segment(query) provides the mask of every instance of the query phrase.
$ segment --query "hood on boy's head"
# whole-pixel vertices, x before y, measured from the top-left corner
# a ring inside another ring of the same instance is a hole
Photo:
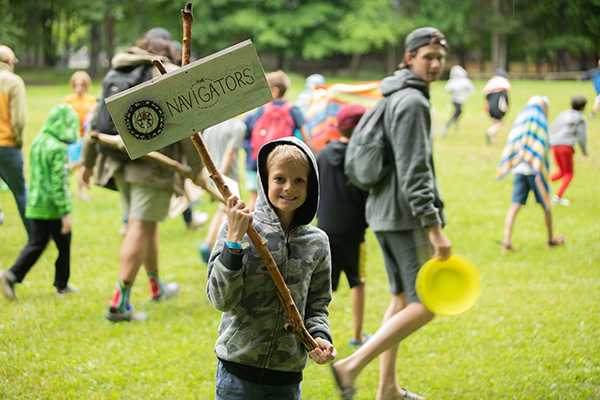
[[[467,71],[461,66],[460,65],[456,65],[452,67],[450,71],[450,78],[456,78],[467,77],[468,75]]]
[[[53,136],[62,142],[69,144],[74,142],[77,140],[80,130],[80,123],[78,115],[70,105],[66,104],[60,104],[53,106],[39,134],[48,134]]]
[[[264,200],[273,210],[273,207],[268,198],[268,174],[266,162],[269,155],[275,147],[286,144],[297,146],[308,158],[310,168],[308,178],[307,197],[305,203],[296,211],[295,218],[301,226],[311,223],[316,215],[318,209],[320,193],[318,171],[315,158],[308,146],[300,140],[294,137],[288,137],[269,142],[263,145],[259,151],[257,160],[258,166],[258,193],[259,201]]]

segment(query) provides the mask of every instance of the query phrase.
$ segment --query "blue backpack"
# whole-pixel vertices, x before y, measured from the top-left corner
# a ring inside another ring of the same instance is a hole
[[[346,176],[352,184],[361,189],[367,191],[374,187],[378,183],[389,174],[392,168],[392,160],[393,156],[389,143],[384,125],[384,114],[388,101],[388,97],[383,97],[372,109],[367,111],[360,120],[351,137],[346,150],[344,167]]]

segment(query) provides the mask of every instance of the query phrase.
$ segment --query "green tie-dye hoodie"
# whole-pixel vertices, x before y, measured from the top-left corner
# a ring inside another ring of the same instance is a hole
[[[68,104],[61,104],[53,107],[50,111],[49,115],[40,132],[33,141],[30,156],[30,183],[27,200],[26,213],[27,218],[48,220],[59,219],[63,215],[72,211],[72,200],[69,185],[69,165],[66,145],[74,142],[78,138],[80,123],[77,113]]]

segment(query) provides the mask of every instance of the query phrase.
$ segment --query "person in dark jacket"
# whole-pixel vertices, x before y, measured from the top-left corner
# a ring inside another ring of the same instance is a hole
[[[341,136],[339,140],[332,140],[320,151],[317,157],[317,162],[321,184],[328,189],[322,192],[320,204],[317,215],[318,221],[317,226],[325,231],[329,237],[332,257],[332,290],[337,291],[341,270],[346,274],[352,293],[353,327],[353,336],[350,340],[351,345],[361,345],[370,337],[362,332],[366,298],[365,261],[365,231],[367,227],[365,216],[365,207],[368,193],[352,185],[346,177],[344,170],[344,159],[349,140],[358,122],[367,109],[363,106],[356,104],[346,104],[337,112],[337,123]]]
[[[353,354],[333,364],[333,372],[344,399],[354,399],[354,385],[360,371],[380,354],[380,378],[377,398],[385,399],[392,398],[423,399],[399,386],[396,381],[396,361],[400,342],[433,319],[434,314],[422,304],[416,292],[415,281],[420,267],[433,256],[443,260],[449,258],[451,251],[451,243],[442,230],[446,222],[433,163],[429,93],[429,84],[437,80],[444,65],[447,45],[443,34],[435,28],[425,27],[414,30],[406,37],[404,60],[394,75],[383,79],[381,86],[382,95],[390,97],[383,117],[388,142],[393,154],[394,166],[391,173],[370,190],[366,208],[366,218],[381,247],[390,285],[391,301],[379,330]]]

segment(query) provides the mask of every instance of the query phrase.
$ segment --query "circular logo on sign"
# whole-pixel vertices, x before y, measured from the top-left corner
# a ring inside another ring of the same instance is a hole
[[[159,135],[163,131],[165,120],[165,116],[161,108],[155,103],[149,100],[140,100],[131,105],[125,116],[127,127],[130,134],[139,140],[149,140]]]

